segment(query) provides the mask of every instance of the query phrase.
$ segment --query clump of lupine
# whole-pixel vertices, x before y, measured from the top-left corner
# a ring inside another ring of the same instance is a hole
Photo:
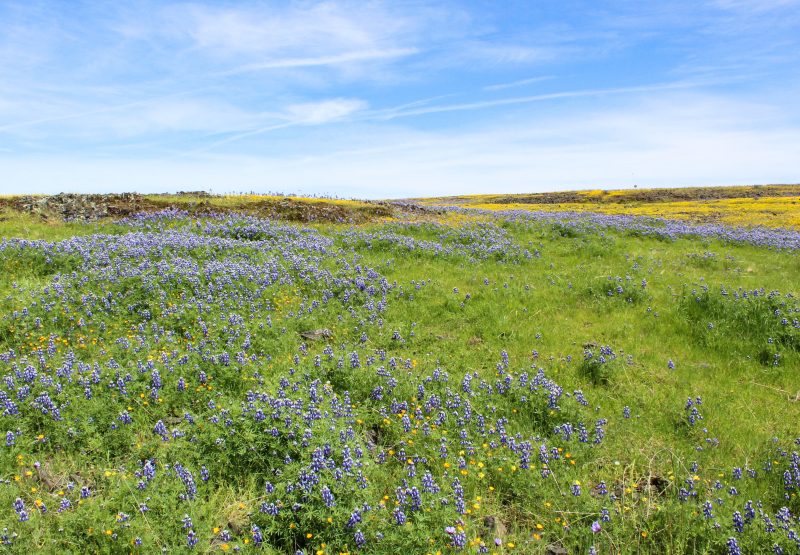
[[[607,384],[613,380],[615,373],[619,372],[623,365],[617,356],[613,348],[607,345],[596,346],[595,344],[589,344],[584,347],[583,358],[580,368],[585,375],[595,384]]]
[[[600,278],[590,285],[588,290],[590,294],[601,298],[614,299],[618,299],[628,303],[637,303],[642,302],[648,299],[647,287],[647,283],[646,279],[637,279],[627,274],[624,278],[620,276],[609,276],[605,278]]]
[[[486,210],[453,206],[436,206],[426,207],[420,206],[420,210],[439,211],[469,215],[479,215],[532,225],[550,225],[558,229],[561,234],[596,233],[611,229],[635,236],[656,237],[667,239],[689,238],[714,239],[736,243],[746,243],[771,248],[793,250],[800,250],[800,230],[758,227],[751,228],[730,226],[722,224],[701,224],[681,220],[629,215],[605,214],[590,212],[516,210]]]
[[[775,367],[780,365],[782,351],[800,352],[800,305],[793,293],[782,293],[776,290],[768,291],[762,288],[750,290],[721,287],[715,292],[707,285],[686,291],[681,300],[681,306],[694,326],[693,331],[700,342],[711,347],[720,348],[729,348],[727,338],[733,335],[741,339],[735,346],[742,355],[754,358],[766,366]]]

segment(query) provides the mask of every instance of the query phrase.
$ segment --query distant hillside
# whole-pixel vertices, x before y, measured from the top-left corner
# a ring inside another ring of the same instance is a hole
[[[800,184],[783,184],[781,185],[759,185],[737,186],[640,189],[596,190],[513,194],[473,195],[414,199],[428,203],[434,201],[446,204],[481,203],[504,204],[553,204],[576,203],[594,204],[603,203],[637,203],[683,201],[710,200],[745,198],[800,196]]]

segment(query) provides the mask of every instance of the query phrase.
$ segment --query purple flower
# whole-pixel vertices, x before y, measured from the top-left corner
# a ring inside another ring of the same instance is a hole
[[[356,546],[360,548],[366,545],[366,539],[362,531],[358,529],[354,535],[354,539]]]
[[[335,506],[335,499],[329,487],[326,485],[321,488],[321,493],[322,499],[326,507],[330,508]]]
[[[744,529],[744,522],[741,514],[739,511],[735,511],[732,517],[734,529],[737,533],[742,533]]]

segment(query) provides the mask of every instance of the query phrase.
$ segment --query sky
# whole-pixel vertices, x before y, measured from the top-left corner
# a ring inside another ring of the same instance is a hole
[[[800,0],[667,0],[658,2],[587,0],[391,1],[201,2],[133,1],[124,2],[0,1],[0,193],[211,191],[332,195],[347,198],[397,198],[460,194],[800,182]]]

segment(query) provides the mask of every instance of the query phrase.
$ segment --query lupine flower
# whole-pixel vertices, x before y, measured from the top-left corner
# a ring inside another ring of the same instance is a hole
[[[738,533],[742,533],[744,529],[744,522],[741,514],[739,511],[735,511],[732,517],[734,530]]]
[[[357,547],[362,548],[367,544],[366,539],[362,531],[361,530],[357,530],[354,535],[354,541]]]
[[[328,486],[323,486],[321,489],[321,495],[324,503],[328,508],[335,506],[335,500],[333,494]]]

